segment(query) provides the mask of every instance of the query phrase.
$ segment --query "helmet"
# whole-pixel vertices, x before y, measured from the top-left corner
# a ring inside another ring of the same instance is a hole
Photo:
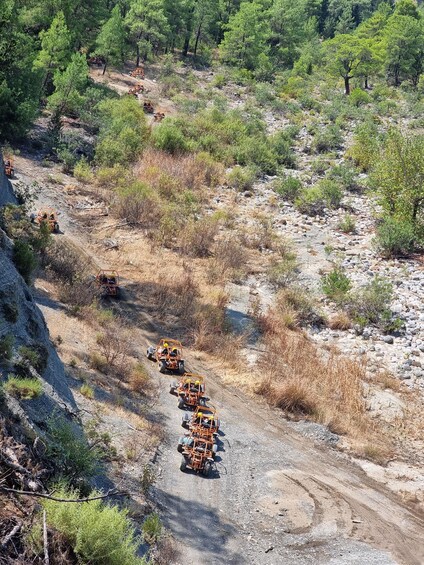
[[[199,379],[198,381],[197,379],[195,382],[196,385],[199,385],[200,383]]]
[[[200,418],[204,415],[203,414],[202,412],[198,412],[197,416]]]
[[[209,420],[213,420],[214,418],[215,417],[211,414],[208,416]]]
[[[173,352],[177,352],[177,347],[173,347],[172,350]]]
[[[169,347],[169,344],[166,342],[164,342],[163,346],[165,347]]]
[[[186,379],[185,382],[185,383],[189,384],[190,383],[190,379]]]

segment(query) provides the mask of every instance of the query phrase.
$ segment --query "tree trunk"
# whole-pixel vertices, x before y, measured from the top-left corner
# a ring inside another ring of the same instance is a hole
[[[136,50],[137,48],[136,55],[137,55],[136,62],[136,67],[139,67],[140,59],[140,51],[138,41],[137,43]]]
[[[186,56],[188,55],[189,45],[190,40],[190,36],[188,33],[185,38],[183,49],[183,55]]]
[[[369,89],[368,81],[368,77],[366,75],[364,82],[364,89],[367,90]]]
[[[194,48],[194,55],[196,55],[201,33],[202,24],[200,24],[197,31],[196,36]]]
[[[106,70],[107,66],[107,62],[106,60],[104,66],[103,70],[102,75],[105,75]]]
[[[346,76],[344,77],[345,93],[346,95],[350,95],[350,76]]]

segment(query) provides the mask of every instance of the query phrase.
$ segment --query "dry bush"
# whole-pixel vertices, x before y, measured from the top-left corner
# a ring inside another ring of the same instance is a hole
[[[248,268],[247,263],[247,250],[233,237],[227,235],[217,241],[214,248],[214,256],[208,265],[208,274],[210,279],[219,282],[224,282],[229,279],[235,281],[241,280],[247,273]]]
[[[162,196],[169,198],[170,193],[181,192],[186,189],[194,191],[200,191],[205,187],[213,187],[219,184],[223,176],[223,167],[205,154],[181,156],[182,155],[175,156],[168,153],[153,149],[148,149],[144,153],[142,158],[137,166],[136,172],[137,178],[145,182],[158,193]]]
[[[155,228],[159,225],[163,212],[160,202],[155,196],[147,193],[137,193],[136,191],[127,189],[117,192],[113,203],[113,210],[117,217],[126,220],[131,225],[140,225],[147,229]]]
[[[398,393],[401,389],[401,385],[400,381],[393,376],[389,371],[385,370],[376,374],[375,381],[381,385],[383,389],[390,389]]]
[[[333,330],[347,330],[352,327],[352,323],[350,317],[346,313],[342,312],[338,312],[329,319],[328,324],[329,328]]]
[[[158,310],[161,315],[169,314],[180,317],[183,322],[190,322],[200,293],[192,273],[187,266],[180,269],[170,263],[165,266],[163,271],[159,271],[152,290],[152,298]]]
[[[344,358],[329,355],[326,359],[320,350],[304,336],[286,330],[277,325],[264,339],[266,350],[260,361],[260,369],[263,376],[256,391],[265,396],[272,405],[279,406],[287,411],[310,416],[313,420],[327,425],[337,433],[364,434],[372,428],[366,413],[363,384],[365,380],[365,366]]]
[[[179,237],[179,243],[180,251],[186,255],[194,257],[205,257],[210,255],[211,248],[214,242],[216,236],[219,230],[219,224],[214,218],[208,217],[210,218],[203,218],[197,221],[193,220],[189,221],[184,227]]]
[[[100,353],[105,359],[109,367],[118,369],[122,374],[126,374],[129,368],[129,358],[132,351],[131,338],[131,334],[127,328],[118,320],[113,320],[103,325],[101,332],[97,335],[96,340]]]
[[[202,351],[211,352],[222,349],[222,345],[227,339],[226,335],[229,329],[226,314],[226,308],[228,301],[228,296],[225,292],[219,291],[211,299],[209,303],[205,304],[198,304],[193,314],[191,324],[191,338],[195,348]]]
[[[145,367],[142,363],[137,363],[131,370],[128,380],[129,386],[133,391],[140,394],[144,394],[148,391],[151,386],[151,379]]]
[[[178,548],[173,538],[168,535],[162,535],[156,545],[156,546],[152,552],[152,556],[155,564],[158,565],[168,565],[180,562],[181,558],[181,553]]]

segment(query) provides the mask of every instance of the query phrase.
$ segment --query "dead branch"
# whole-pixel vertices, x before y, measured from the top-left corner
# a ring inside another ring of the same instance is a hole
[[[119,491],[115,489],[110,489],[104,494],[93,497],[89,497],[78,499],[63,499],[55,497],[45,493],[41,493],[26,491],[19,490],[11,488],[0,486],[0,492],[12,493],[20,495],[30,496],[52,500],[57,502],[72,503],[81,503],[88,502],[96,500],[104,499],[111,496],[126,496],[130,494],[126,491]]]
[[[10,540],[19,532],[23,524],[23,522],[18,522],[11,531],[11,532],[4,537],[0,545],[0,549],[5,549]]]
[[[43,535],[44,555],[44,565],[49,565],[50,561],[49,562],[48,543],[47,525],[46,520],[46,512],[47,511],[43,510]]]

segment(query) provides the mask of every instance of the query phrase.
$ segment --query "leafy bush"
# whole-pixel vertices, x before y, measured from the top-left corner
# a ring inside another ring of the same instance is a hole
[[[294,177],[289,175],[284,175],[280,180],[274,181],[273,185],[273,189],[282,197],[286,200],[292,202],[298,197],[302,190],[302,184],[300,180]]]
[[[347,233],[354,233],[356,229],[356,225],[355,220],[351,215],[347,214],[339,221],[338,227],[342,232]]]
[[[351,282],[347,275],[344,272],[341,267],[335,266],[331,271],[323,276],[321,282],[322,290],[327,297],[337,302],[342,302],[351,288]]]
[[[252,188],[255,176],[254,171],[248,168],[242,167],[237,165],[227,174],[227,182],[229,186],[239,191],[243,191],[248,190]]]
[[[188,142],[182,130],[178,126],[176,122],[169,118],[167,118],[158,126],[153,130],[152,137],[152,142],[155,148],[174,154],[186,152],[188,150],[189,146]]]
[[[326,206],[326,204],[321,190],[319,186],[314,186],[307,189],[303,189],[295,200],[295,205],[298,210],[302,213],[310,215],[318,215],[322,214]]]
[[[313,143],[313,147],[316,152],[321,153],[334,149],[338,149],[341,145],[343,140],[339,127],[333,124],[331,124],[324,129],[320,131],[315,135]]]
[[[377,228],[375,242],[380,253],[387,258],[392,257],[403,256],[413,251],[416,238],[414,227],[413,225],[404,221],[389,217],[386,217],[383,221]]]
[[[330,208],[339,208],[343,194],[341,189],[337,182],[327,179],[321,179],[318,184],[319,189],[326,204]]]
[[[79,181],[83,183],[88,183],[92,181],[94,176],[92,172],[89,164],[85,158],[83,158],[78,161],[74,167],[73,173],[75,178]]]
[[[287,286],[292,283],[297,279],[299,272],[299,266],[295,253],[288,253],[280,259],[271,262],[268,272],[268,278],[270,282],[274,287],[279,288]]]
[[[391,320],[390,304],[393,296],[393,288],[391,283],[382,277],[375,276],[370,283],[368,283],[359,288],[349,295],[349,300],[347,306],[347,310],[351,317],[358,323],[363,326],[371,323],[385,327]]]
[[[43,499],[42,504],[46,512],[48,525],[61,533],[72,547],[79,562],[94,565],[146,565],[145,560],[136,556],[140,542],[128,517],[128,512],[98,500],[88,502],[83,504],[73,503],[62,503]],[[56,497],[66,499],[79,499],[79,491],[59,485],[55,492]],[[103,494],[97,491],[90,492],[91,497]]]
[[[16,323],[18,319],[19,313],[18,305],[14,302],[5,302],[2,304],[3,314],[4,312],[4,317],[8,322],[12,323]]]
[[[335,166],[328,172],[328,178],[337,182],[343,189],[352,191],[358,188],[356,179],[357,175],[356,171],[353,167],[343,163]]]
[[[357,107],[368,103],[372,100],[368,93],[360,88],[356,88],[351,91],[349,98],[349,102],[353,105]]]
[[[99,141],[96,147],[96,161],[101,165],[127,164],[135,160],[140,154],[146,144],[149,133],[145,116],[143,110],[139,104],[134,98],[125,97],[115,100],[106,100],[99,105],[99,109],[102,117],[102,125],[99,132]]]
[[[44,371],[47,365],[48,352],[44,346],[40,344],[38,347],[21,346],[18,351],[20,355],[22,360],[35,369],[40,374]]]
[[[94,397],[94,391],[92,387],[89,384],[85,383],[80,387],[80,393],[85,397],[89,399],[93,399]]]
[[[32,248],[26,241],[20,239],[16,239],[14,243],[13,254],[13,261],[18,271],[22,276],[27,284],[30,284],[31,280],[31,276],[37,265],[37,261],[36,257]]]
[[[144,521],[142,527],[142,533],[144,541],[150,544],[157,542],[161,535],[163,527],[159,515],[156,513],[151,513]]]
[[[364,171],[368,171],[371,167],[379,151],[380,137],[377,126],[373,123],[368,121],[357,127],[355,134],[353,143],[346,153],[346,156],[352,159],[357,166]]]
[[[79,430],[73,425],[62,418],[52,416],[47,420],[48,433],[50,441],[48,445],[47,454],[53,463],[58,473],[70,477],[74,480],[78,478],[88,478],[95,474],[98,469],[98,451],[90,448],[85,439],[79,434]]]
[[[41,395],[43,391],[42,385],[40,380],[36,378],[20,378],[13,375],[9,375],[7,382],[3,386],[5,391],[11,395],[23,400],[30,400],[35,398]]]
[[[1,337],[0,340],[0,361],[6,360],[10,360],[13,355],[14,337],[11,333]]]

